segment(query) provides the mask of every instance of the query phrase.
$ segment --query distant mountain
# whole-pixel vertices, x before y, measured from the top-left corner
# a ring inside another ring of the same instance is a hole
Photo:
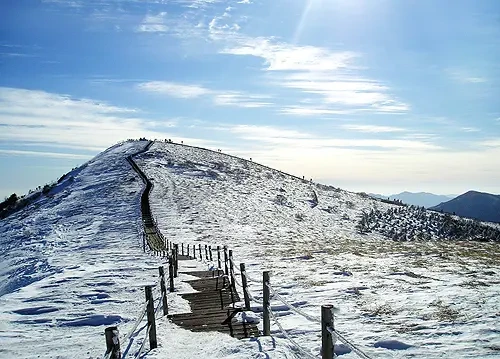
[[[490,222],[496,222],[500,223],[500,195],[496,195],[474,191],[469,191],[449,201],[440,204],[431,208],[433,210],[441,211],[449,213],[454,213],[460,216],[472,218]]]
[[[377,194],[369,194],[373,197],[385,199],[389,198],[391,200],[400,200],[404,203],[418,206],[422,206],[428,208],[435,206],[443,202],[446,202],[455,197],[454,196],[442,195],[438,195],[430,193],[423,192],[415,193],[405,191],[401,193],[388,196],[385,196]]]

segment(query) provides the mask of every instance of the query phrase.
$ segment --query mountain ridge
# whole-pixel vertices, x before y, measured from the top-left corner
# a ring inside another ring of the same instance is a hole
[[[437,211],[441,211],[455,214],[460,216],[479,220],[489,222],[500,223],[500,195],[497,195],[485,192],[481,192],[476,190],[469,190],[463,194],[449,201],[441,203],[429,209]]]
[[[389,198],[390,201],[399,200],[406,204],[421,206],[428,208],[432,207],[446,201],[448,201],[455,197],[448,195],[440,195],[427,192],[416,192],[404,191],[400,193],[387,196],[379,194],[374,194],[370,193],[371,196],[378,198],[385,199]]]

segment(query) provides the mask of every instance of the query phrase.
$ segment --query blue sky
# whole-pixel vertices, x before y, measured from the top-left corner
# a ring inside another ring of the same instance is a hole
[[[390,0],[168,0],[9,0],[0,2],[0,172],[0,196],[27,191],[55,179],[120,140],[142,137],[168,139],[236,154],[299,175],[352,190],[390,194],[405,190],[459,194],[471,188],[500,194],[500,1]]]

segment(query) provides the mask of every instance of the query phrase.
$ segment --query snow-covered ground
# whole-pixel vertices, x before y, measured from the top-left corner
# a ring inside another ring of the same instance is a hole
[[[143,184],[126,160],[126,156],[143,148],[147,142],[134,142],[115,146],[88,163],[70,173],[67,179],[52,190],[50,194],[0,222],[0,358],[18,358],[41,357],[51,358],[100,357],[106,348],[103,333],[104,327],[117,323],[123,323],[124,329],[135,317],[137,309],[144,301],[144,285],[156,282],[158,260],[141,252],[140,235],[140,195]]]
[[[500,254],[496,243],[430,241],[422,242],[394,242],[377,233],[359,234],[356,226],[363,211],[386,210],[393,206],[331,187],[312,184],[244,160],[213,152],[173,144],[155,143],[149,151],[137,157],[136,161],[154,184],[150,206],[165,236],[177,242],[227,245],[233,250],[236,262],[244,262],[252,279],[251,290],[257,300],[262,298],[260,278],[263,270],[272,270],[271,284],[284,298],[312,316],[320,316],[320,305],[330,303],[336,306],[335,328],[372,358],[413,357],[438,358],[500,358]],[[126,156],[141,150],[147,142],[130,142],[115,146],[74,171],[46,196],[0,222],[0,358],[101,358],[105,348],[103,332],[106,326],[117,324],[123,336],[132,326],[144,301],[143,285],[155,283],[161,259],[142,253],[139,200],[143,185],[126,160]],[[296,358],[305,357],[272,325],[273,337],[238,341],[220,333],[190,333],[160,318],[157,323],[159,348],[147,354],[148,358]],[[318,356],[321,343],[318,325],[288,310],[277,300],[272,305],[280,321],[292,338],[314,356]],[[188,311],[187,303],[174,293],[168,297],[171,313]],[[206,268],[206,264],[183,260],[181,270]],[[145,334],[142,329],[127,353],[133,357]],[[179,292],[190,291],[189,285],[177,282]],[[357,357],[353,352],[342,356],[347,359]]]
[[[360,195],[303,181],[248,161],[213,152],[168,143],[155,143],[149,152],[142,155],[137,161],[154,184],[151,206],[163,233],[178,242],[226,245],[233,249],[236,261],[246,263],[249,276],[259,280],[263,270],[272,270],[272,284],[279,294],[311,315],[320,316],[320,305],[331,303],[336,307],[336,328],[369,355],[376,358],[411,357],[440,358],[446,357],[481,358],[500,356],[500,251],[497,243],[430,241],[394,242],[378,234],[362,235],[355,229],[362,212],[372,209],[387,210],[393,206]],[[320,340],[318,325],[286,310],[278,310],[279,319],[292,338],[315,355],[319,354]],[[408,345],[407,349],[395,351],[391,339]],[[252,283],[252,290],[258,299],[261,294],[261,283]],[[280,336],[277,326],[272,326],[276,335]],[[356,357],[353,352],[344,358]],[[276,300],[273,304],[282,309]]]

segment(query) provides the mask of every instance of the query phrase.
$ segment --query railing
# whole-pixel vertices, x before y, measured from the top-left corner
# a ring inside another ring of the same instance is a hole
[[[250,302],[253,301],[263,306],[263,336],[270,336],[270,319],[272,319],[286,339],[304,356],[308,358],[318,358],[298,343],[286,332],[273,311],[270,302],[271,298],[279,301],[292,311],[311,321],[321,325],[322,341],[321,359],[333,359],[337,339],[360,357],[364,359],[370,359],[367,355],[335,329],[334,324],[333,305],[325,305],[321,306],[321,317],[316,317],[306,313],[290,303],[271,286],[269,270],[263,272],[262,286],[263,290],[262,300],[256,299],[249,290],[248,282],[261,282],[247,275],[245,263],[240,263],[239,270],[241,277],[241,284],[237,279],[236,273],[237,267],[233,259],[233,253],[226,246],[213,248],[205,243],[204,248],[199,242],[198,246],[187,244],[186,248],[188,257],[210,264],[215,276],[215,269],[213,257],[213,251],[217,252],[217,277],[221,272],[224,279],[228,278],[232,294],[236,292],[236,285],[242,288],[246,311],[251,309]],[[127,348],[122,358],[120,346],[119,332],[117,327],[110,327],[105,330],[107,350],[104,359],[121,359],[125,358],[132,344],[131,340],[143,329],[136,330],[147,314],[148,321],[144,340],[135,358],[139,357],[143,351],[148,337],[150,349],[157,348],[155,317],[161,307],[163,307],[163,315],[168,315],[168,307],[164,271],[163,267],[159,267],[159,276],[158,283],[154,286],[145,286],[146,301],[140,311],[134,325],[121,342],[127,342]],[[143,214],[150,218],[158,237],[162,243],[160,247],[151,245],[147,239],[147,234],[143,231],[143,249],[146,253],[146,242],[153,255],[168,257],[169,271],[169,291],[174,292],[174,279],[178,274],[179,245],[165,238],[158,227],[157,219],[152,216],[149,204],[149,194],[153,185],[130,156],[126,159],[147,185],[141,197],[141,208]],[[161,295],[155,310],[152,288],[160,286]],[[181,243],[181,255],[185,255],[185,244]],[[147,151],[153,142],[149,142],[146,148],[136,154]],[[224,262],[224,269],[222,265],[222,254]]]
[[[290,341],[297,350],[303,355],[308,358],[318,358],[292,339],[283,327],[272,309],[270,302],[271,298],[279,301],[292,311],[310,321],[321,325],[322,342],[321,359],[330,359],[334,358],[334,349],[337,339],[361,358],[366,359],[370,359],[370,357],[344,336],[335,329],[334,322],[333,305],[323,305],[321,308],[321,317],[316,317],[305,312],[295,306],[288,301],[273,288],[270,282],[270,272],[264,270],[262,279],[263,291],[262,300],[256,299],[251,293],[247,284],[249,282],[259,282],[258,280],[250,277],[246,272],[244,263],[240,263],[241,283],[239,283],[234,277],[233,282],[242,288],[245,299],[245,308],[250,311],[250,300],[262,306],[263,310],[263,335],[266,336],[270,335],[270,319],[272,319],[286,339]],[[231,267],[235,267],[231,256]]]
[[[141,346],[139,350],[135,355],[135,358],[139,358],[145,348],[149,337],[149,348],[153,349],[157,347],[156,330],[156,319],[159,315],[160,309],[163,309],[163,316],[168,314],[167,292],[166,291],[164,266],[160,266],[158,279],[156,284],[152,286],[145,286],[145,294],[146,300],[142,305],[137,313],[135,322],[129,331],[124,337],[120,338],[118,327],[109,327],[105,329],[106,347],[106,352],[103,359],[121,359],[126,358],[132,345],[134,340],[145,327],[147,329]],[[159,288],[160,296],[154,300],[153,290]],[[142,328],[138,329],[139,325],[143,322],[145,317],[147,318],[146,326]],[[123,344],[126,347],[122,355],[121,347]],[[157,303],[155,308],[155,301]]]

